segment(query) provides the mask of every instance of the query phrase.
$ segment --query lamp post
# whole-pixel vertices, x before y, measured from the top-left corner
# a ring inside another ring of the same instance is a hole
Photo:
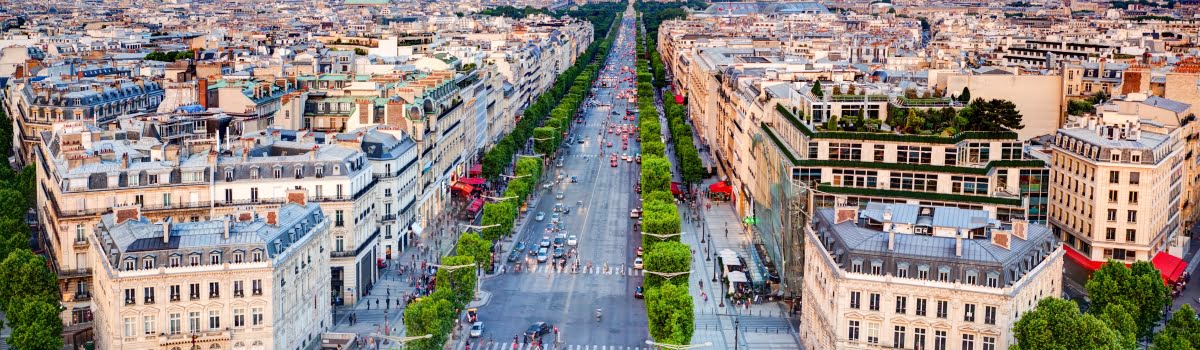
[[[484,195],[480,197],[497,202],[518,198],[518,197],[514,196],[502,197],[494,197]]]
[[[371,334],[372,337],[389,340],[401,344],[402,347],[404,343],[412,341],[424,339],[429,339],[433,337],[432,333],[419,336],[407,337],[396,337],[387,335],[383,335],[376,333],[373,334]]]
[[[669,273],[665,272],[659,272],[655,271],[643,270],[643,273],[660,277],[664,278],[668,280],[672,279],[676,277],[689,274],[693,272],[693,270],[691,270],[680,272],[673,272]]]
[[[658,343],[650,340],[646,340],[645,343],[649,345],[672,350],[682,350],[698,348],[703,347],[710,347],[713,345],[712,342],[706,342],[701,344],[683,345],[679,345],[662,343]]]
[[[658,234],[646,232],[642,231],[641,234],[651,236],[657,238],[661,240],[665,240],[668,238],[676,236],[680,236],[684,234],[683,232],[672,234]]]

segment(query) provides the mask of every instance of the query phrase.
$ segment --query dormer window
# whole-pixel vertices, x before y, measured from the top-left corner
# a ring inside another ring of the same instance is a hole
[[[909,276],[909,264],[907,263],[898,263],[896,269],[896,276],[902,278],[908,278]]]
[[[860,259],[853,259],[851,263],[851,272],[860,273],[862,272],[863,268],[863,261]]]
[[[303,174],[303,165],[299,165],[294,168],[294,172],[296,179],[301,179],[304,177]]]
[[[282,168],[280,167],[275,167],[273,170],[273,177],[277,179],[278,179],[282,178]]]
[[[189,256],[189,260],[190,266],[199,266],[201,262],[201,258],[199,254],[197,253],[198,254],[193,254]]]
[[[133,259],[129,259],[124,262],[125,267],[124,270],[129,271],[135,270],[136,265],[134,260]]]
[[[153,269],[155,266],[155,261],[153,257],[147,257],[143,259],[143,269]]]
[[[871,263],[871,274],[878,275],[882,275],[882,261],[878,260],[873,260]]]
[[[324,166],[322,165],[318,165],[314,167],[315,175],[315,176],[319,178],[324,176]]]
[[[929,275],[929,266],[927,265],[920,265],[918,266],[917,277],[919,279],[927,279],[929,278],[928,273]]]
[[[950,278],[950,268],[943,266],[939,268],[938,277],[938,281],[945,282],[949,282]]]
[[[221,258],[220,254],[210,254],[210,264],[214,265],[218,265],[221,264]]]
[[[225,181],[229,182],[234,180],[233,179],[234,175],[234,170],[231,168],[227,168],[225,171]]]
[[[250,179],[259,179],[260,175],[260,169],[256,167],[255,167],[250,170]]]
[[[261,262],[262,260],[262,251],[258,250],[252,252],[252,261],[255,262]]]
[[[966,284],[972,285],[976,285],[978,282],[978,272],[974,270],[968,270],[965,275],[964,280]]]
[[[169,267],[179,267],[181,261],[181,257],[179,256],[172,256],[170,257],[169,258]]]
[[[244,253],[242,253],[238,252],[240,253],[235,253],[233,257],[234,259],[234,263],[242,263],[244,259]]]

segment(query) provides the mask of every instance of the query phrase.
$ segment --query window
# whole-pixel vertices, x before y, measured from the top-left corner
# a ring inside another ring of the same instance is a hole
[[[880,323],[871,322],[867,324],[867,342],[871,344],[879,344],[879,333]]]
[[[272,173],[274,178],[278,179],[282,177],[282,169],[278,167],[277,167],[273,169]]]
[[[1115,241],[1116,237],[1116,228],[1108,227],[1110,228],[1106,228],[1105,239],[1108,241]],[[1110,210],[1114,215],[1115,217],[1115,210]]]
[[[303,168],[301,167],[295,167],[294,172],[296,178],[298,179],[302,179],[303,177]]]
[[[129,288],[124,290],[125,302],[126,305],[131,305],[135,304],[136,300],[136,295],[135,297],[136,292],[135,289]]]
[[[834,186],[856,187],[863,188],[877,188],[878,178],[876,171],[847,169],[832,169],[832,181]]]
[[[236,297],[244,297],[243,281],[238,280],[240,281],[234,281],[233,284],[233,296]]]
[[[209,285],[209,290],[210,298],[215,298],[219,297],[220,293],[219,292],[219,282],[210,282]]]
[[[845,143],[829,143],[829,159],[834,160],[847,160],[860,161],[862,160],[861,149],[861,144]]]
[[[1109,190],[1108,195],[1108,202],[1111,203],[1116,203],[1118,200],[1119,194],[1118,196],[1118,191],[1114,190]]]
[[[335,194],[338,199],[342,199],[344,196],[343,191],[344,193],[342,184],[337,184],[336,187],[336,192]]]
[[[169,266],[172,267],[180,267],[181,257],[176,255],[173,255],[169,257]]]
[[[972,334],[962,334],[962,350],[974,350],[974,340],[975,336]]]
[[[886,149],[885,145],[874,145],[874,162],[884,162],[885,160]]]
[[[908,173],[900,172],[893,172],[890,178],[889,185],[891,189],[898,190],[925,191],[937,191],[937,174],[931,174]]]
[[[188,313],[189,315],[189,332],[197,332],[201,330],[201,322],[200,324],[201,313],[198,311],[193,311]]]
[[[969,304],[964,304],[964,322],[975,322],[975,315],[976,305],[967,303]]]
[[[234,259],[234,263],[240,263],[244,262],[244,253],[242,252],[238,252],[233,255]]]
[[[996,338],[994,337],[989,337],[985,336],[983,337],[982,338],[982,350],[996,350]]]
[[[932,147],[924,146],[918,146],[898,145],[896,154],[898,163],[917,164],[931,164],[932,156]]]
[[[262,283],[261,279],[255,279],[257,280],[252,280],[252,291],[253,295],[258,296],[262,295]]]
[[[256,167],[255,167],[250,170],[250,179],[258,179],[260,176],[260,169]]]
[[[947,331],[937,330],[935,331],[934,348],[936,350],[947,350]]]
[[[861,305],[861,292],[857,291],[850,291],[850,308],[855,309],[860,309]]]
[[[859,340],[860,336],[859,331],[860,333],[860,321],[854,320],[849,320],[848,336],[848,340],[855,341]]]
[[[980,195],[988,195],[989,179],[986,177],[960,176],[951,176],[952,186],[952,192],[954,193]]]
[[[1129,204],[1138,204],[1139,200],[1139,196],[1137,191],[1130,191],[1128,195],[1128,198]]]
[[[895,309],[897,314],[906,314],[907,308],[906,310],[907,304],[907,296],[896,296],[896,307]]]
[[[233,309],[234,327],[245,327],[245,310],[238,308]]]
[[[863,269],[863,261],[859,259],[853,259],[851,265],[851,272],[857,273],[861,273]]]
[[[997,307],[993,306],[985,306],[985,314],[984,323],[990,325],[996,325],[996,319]]]
[[[881,295],[877,293],[871,293],[869,296],[869,306],[871,311],[880,311],[880,301]]]
[[[897,271],[896,276],[902,278],[909,278],[908,274],[909,266],[907,263],[900,263],[902,264],[897,264],[897,268],[896,269]]]
[[[130,258],[123,262],[125,267],[124,270],[129,271],[135,270],[136,264],[135,265],[135,260],[132,258]]]
[[[878,275],[882,275],[882,262],[877,260],[876,261],[872,261],[871,266],[871,274]]]
[[[220,254],[210,253],[210,264],[214,265],[218,265],[221,264],[221,258]]]
[[[144,287],[144,303],[147,304],[153,304],[155,301],[155,287]]]
[[[338,227],[343,227],[344,225],[344,215],[343,210],[335,210],[335,226]]]
[[[926,330],[922,328],[914,328],[914,337],[913,341],[914,349],[919,350],[926,350]]]
[[[145,335],[151,335],[155,334],[156,324],[156,317],[152,315],[143,316],[143,330]]]
[[[199,266],[200,264],[201,259],[199,254],[193,254],[189,256],[190,267],[191,266]]]
[[[950,269],[944,266],[939,268],[938,277],[938,281],[945,282],[949,282],[950,278]]]
[[[220,328],[220,310],[210,310],[208,314],[209,316],[209,329],[215,330]]]
[[[936,317],[946,319],[944,318],[948,318],[948,301],[938,300],[937,303],[937,313]]]
[[[179,296],[181,295],[180,288],[181,290],[180,285],[171,285],[169,288],[170,300],[173,301],[179,301],[181,297]]]
[[[988,287],[997,288],[999,285],[999,275],[1000,274],[992,272],[994,273],[988,273],[987,276],[987,283]]]
[[[340,236],[337,236],[335,240],[335,250],[336,252],[340,252],[344,251],[344,238]]]
[[[86,240],[86,236],[85,229],[83,225],[76,225],[76,241],[84,241]]]
[[[169,316],[169,324],[168,333],[171,335],[175,335],[181,333],[181,313],[171,313]]]
[[[263,324],[263,307],[254,307],[251,309],[252,317],[252,325],[257,326]]]
[[[918,266],[917,277],[919,279],[928,279],[929,277],[929,267],[926,265],[920,265]]]
[[[136,321],[134,317],[124,317],[124,337],[135,337]]]
[[[894,326],[893,345],[894,348],[905,348],[906,332],[906,326]]]
[[[200,286],[198,283],[194,283],[189,285],[189,293],[190,299],[195,300],[200,298]]]
[[[970,285],[974,285],[978,284],[978,272],[974,270],[968,270],[965,275],[965,283]]]
[[[1126,236],[1125,238],[1127,242],[1132,242],[1136,241],[1136,230],[1134,229],[1127,229],[1126,232]]]
[[[1127,221],[1130,223],[1136,223],[1137,221],[1137,211],[1135,210],[1128,210],[1127,213]]]
[[[916,298],[916,308],[915,312],[917,316],[927,316],[927,299],[923,298]]]
[[[1114,184],[1119,184],[1120,176],[1120,171],[1110,171],[1109,179],[1109,183]],[[1119,155],[1117,154],[1113,154],[1114,159],[1119,159]]]
[[[1117,219],[1117,210],[1115,209],[1108,209],[1107,212],[1107,221],[1111,222],[1115,222]]]

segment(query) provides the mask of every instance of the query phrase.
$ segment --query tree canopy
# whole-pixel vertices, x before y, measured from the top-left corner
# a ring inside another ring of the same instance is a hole
[[[1112,329],[1104,322],[1090,314],[1084,314],[1080,312],[1077,305],[1073,302],[1054,297],[1049,297],[1039,301],[1036,308],[1023,314],[1013,327],[1013,334],[1018,343],[1009,348],[1014,350],[1059,349],[1064,350],[1073,349],[1119,350],[1126,349],[1120,334]]]
[[[1169,291],[1162,281],[1161,273],[1149,261],[1140,261],[1127,268],[1123,262],[1110,260],[1094,273],[1085,286],[1091,302],[1091,307],[1097,310],[1104,310],[1110,303],[1122,306],[1125,311],[1131,313],[1137,326],[1137,334],[1139,338],[1147,338],[1151,336],[1155,325],[1161,320],[1163,311],[1170,302]]]

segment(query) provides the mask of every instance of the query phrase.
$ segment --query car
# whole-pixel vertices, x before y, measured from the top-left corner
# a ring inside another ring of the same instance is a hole
[[[556,166],[560,168],[564,166],[564,162],[560,160],[557,164]]]
[[[644,293],[643,295],[644,290],[642,285],[639,285],[635,290],[634,294],[634,298],[639,299],[643,299],[644,297]]]
[[[472,338],[478,338],[482,336],[483,330],[483,323],[481,322],[476,322],[472,324],[469,335]]]
[[[545,213],[543,212],[537,212],[535,216],[535,220],[538,221],[543,221],[545,217]]]
[[[568,207],[562,211],[562,214],[565,215],[570,214],[571,210],[572,209]]]
[[[558,192],[556,195],[556,199],[563,199],[565,197],[565,193],[563,192]]]
[[[515,262],[519,260],[521,255],[525,248],[524,242],[518,242],[514,247],[510,253],[508,257],[508,262]]]
[[[544,236],[540,242],[539,243],[539,247],[549,247],[551,243],[549,236]]]
[[[566,238],[567,238],[565,234],[558,234],[553,240],[553,246],[556,247],[560,247],[564,244],[566,243]]]
[[[549,333],[552,331],[553,326],[545,322],[535,322],[528,327],[524,334],[525,335],[532,338],[536,338]]]
[[[639,270],[643,268],[643,261],[641,257],[639,257],[635,259],[633,265],[634,269],[639,269]]]
[[[548,249],[545,247],[541,247],[537,252],[537,261],[540,263],[546,262],[548,259]]]
[[[640,209],[636,208],[630,210],[630,218],[636,218],[640,217],[641,211]]]
[[[636,250],[636,256],[640,257],[643,256],[643,249],[642,247],[638,247]]]
[[[610,141],[609,143],[608,141],[606,146],[610,148],[612,147],[612,142]]]
[[[553,255],[555,258],[559,258],[563,257],[564,253],[564,251],[563,247],[559,246],[559,247],[554,248]]]
[[[611,167],[617,167],[617,162],[615,159],[610,161]]]
[[[559,222],[560,218],[559,214],[557,213],[555,213],[551,215],[551,222],[554,223],[555,223]]]
[[[627,143],[622,145],[622,150],[628,150],[628,145]]]
[[[581,138],[577,140],[578,145],[579,144],[583,144],[585,140],[582,138]]]
[[[576,235],[570,235],[567,240],[567,244],[571,246],[575,246],[579,243],[578,242]]]

